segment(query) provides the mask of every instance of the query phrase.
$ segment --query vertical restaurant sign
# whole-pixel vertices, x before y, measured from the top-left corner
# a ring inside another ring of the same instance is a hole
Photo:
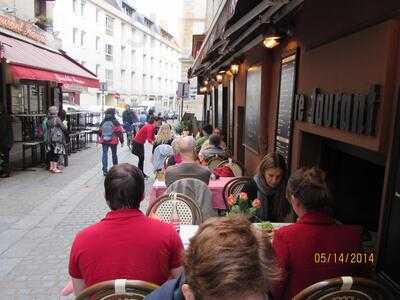
[[[287,164],[289,164],[290,158],[291,139],[292,129],[292,122],[293,101],[295,93],[296,71],[296,53],[282,59],[281,64],[281,72],[279,94],[278,112],[275,150],[284,157]]]

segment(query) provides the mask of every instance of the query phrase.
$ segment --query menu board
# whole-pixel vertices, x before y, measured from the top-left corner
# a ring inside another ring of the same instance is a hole
[[[289,164],[290,158],[291,135],[292,131],[292,114],[295,91],[296,69],[296,56],[295,54],[283,59],[281,63],[281,72],[279,94],[278,114],[276,138],[276,152],[282,155],[285,159],[287,164]]]
[[[258,141],[259,122],[260,116],[261,88],[261,66],[250,67],[247,74],[246,93],[245,121],[245,129],[244,144],[249,148],[258,153],[259,146]]]

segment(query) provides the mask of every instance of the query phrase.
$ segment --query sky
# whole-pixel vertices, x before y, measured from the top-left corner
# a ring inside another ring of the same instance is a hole
[[[157,23],[159,23],[163,20],[167,20],[168,31],[176,37],[178,37],[178,21],[181,16],[182,12],[182,0],[134,0],[135,5],[139,12],[143,13],[149,16],[150,18],[153,13],[157,18]]]

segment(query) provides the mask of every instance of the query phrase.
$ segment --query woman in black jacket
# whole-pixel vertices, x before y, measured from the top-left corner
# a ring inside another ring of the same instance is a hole
[[[260,163],[258,169],[258,173],[251,179],[249,183],[244,186],[243,191],[247,193],[249,200],[253,200],[257,197],[261,202],[262,206],[257,212],[257,218],[263,221],[278,222],[293,222],[293,215],[291,212],[290,205],[285,196],[285,192],[287,179],[287,168],[285,160],[280,154],[274,153],[268,153]]]

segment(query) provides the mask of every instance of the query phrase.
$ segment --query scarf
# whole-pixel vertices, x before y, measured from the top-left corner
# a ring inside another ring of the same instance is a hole
[[[270,187],[265,181],[264,177],[259,175],[255,175],[254,178],[253,178],[257,186],[257,197],[261,202],[262,206],[261,207],[257,213],[257,217],[258,217],[264,221],[269,220],[272,216],[273,213],[270,211],[273,206],[272,203],[268,203],[271,201],[274,201],[274,199],[278,193],[278,189]]]

